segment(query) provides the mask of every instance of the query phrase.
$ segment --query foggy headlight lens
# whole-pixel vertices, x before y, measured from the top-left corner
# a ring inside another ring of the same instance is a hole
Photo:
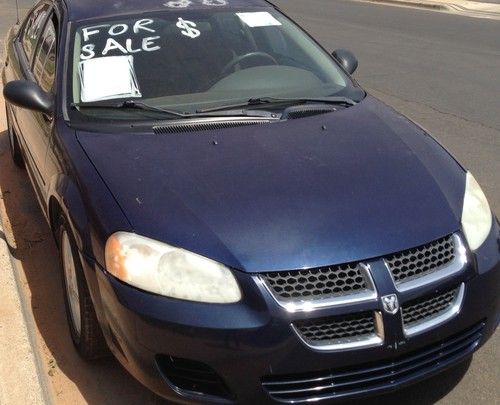
[[[128,284],[146,291],[169,297],[193,301],[209,303],[234,303],[241,300],[241,293],[238,285],[231,271],[223,265],[207,258],[185,250],[173,247],[157,241],[131,233],[117,232],[109,238],[106,245],[106,262],[107,270],[117,278]]]
[[[466,187],[462,215],[462,227],[469,245],[472,250],[479,248],[489,235],[492,225],[492,214],[487,199],[480,186],[469,171],[466,176]]]

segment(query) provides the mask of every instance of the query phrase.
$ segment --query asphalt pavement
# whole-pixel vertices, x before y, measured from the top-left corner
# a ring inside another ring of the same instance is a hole
[[[500,48],[500,22],[422,10],[340,0],[274,0],[276,4],[306,28],[327,48],[332,50],[341,47],[351,49],[358,57],[361,66],[354,76],[368,91],[418,122],[441,141],[466,167],[470,168],[485,190],[496,214],[500,215]],[[143,388],[111,360],[92,365],[80,360],[72,348],[65,322],[56,251],[41,213],[37,207],[26,174],[14,168],[8,158],[4,121],[0,123],[0,185],[8,219],[12,226],[11,244],[16,245],[15,256],[19,260],[21,284],[28,307],[32,311],[42,362],[56,403],[127,404],[142,403],[147,404],[158,403],[159,399]],[[500,397],[500,337],[498,331],[491,341],[479,351],[471,362],[465,363],[440,376],[396,393],[366,402],[372,404],[428,404],[438,402],[444,404],[497,404]],[[3,53],[3,40],[8,27],[16,21],[15,0],[0,0],[0,60]],[[31,1],[19,0],[21,16],[30,7]]]
[[[500,100],[500,23],[496,21],[461,16],[424,10],[339,0],[274,0],[273,2],[308,30],[329,50],[343,47],[352,50],[359,59],[359,69],[354,76],[368,91],[419,123],[442,142],[464,165],[472,171],[485,190],[496,214],[500,217]]]

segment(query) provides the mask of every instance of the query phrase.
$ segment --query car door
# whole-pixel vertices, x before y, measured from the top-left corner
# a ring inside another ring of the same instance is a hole
[[[28,14],[15,37],[12,41],[12,54],[8,50],[6,66],[4,73],[6,82],[17,80],[28,80],[32,79],[31,66],[38,41],[43,28],[50,11],[50,5],[43,3],[34,7]],[[28,163],[32,165],[32,160],[27,150],[25,141],[19,124],[21,123],[25,113],[22,109],[11,104],[6,105],[11,112],[10,115],[14,129],[18,136],[24,150],[26,151]]]
[[[45,160],[50,137],[53,127],[53,118],[45,114],[39,112],[23,109],[18,109],[17,113],[20,132],[25,143],[31,171],[30,172],[36,183],[38,193],[41,198],[45,197],[48,181],[45,169]],[[24,79],[34,81],[46,92],[53,92],[56,72],[57,28],[57,20],[55,14],[49,11],[43,23],[37,22],[41,27],[40,33],[37,37],[36,45],[31,45],[32,60],[29,68],[24,74]],[[23,48],[28,49],[30,45],[25,45],[23,39]]]

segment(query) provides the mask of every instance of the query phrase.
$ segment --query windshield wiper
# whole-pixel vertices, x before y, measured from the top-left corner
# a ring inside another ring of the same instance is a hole
[[[219,117],[226,117],[243,116],[248,117],[271,118],[269,117],[275,118],[275,114],[256,110],[257,111],[243,110],[243,109],[236,111],[222,111],[225,109],[209,111],[198,111],[194,113],[182,112],[163,108],[150,105],[145,103],[132,100],[128,100],[118,103],[72,103],[70,107],[77,108],[92,108],[115,109],[137,109],[154,112],[165,113],[174,117],[185,118]],[[216,112],[221,111],[214,114],[211,112]]]
[[[173,110],[165,109],[158,107],[152,106],[144,103],[131,100],[127,100],[122,102],[116,103],[72,103],[70,107],[77,108],[93,108],[116,109],[138,109],[146,111],[165,113],[177,117],[181,117],[185,118],[190,116],[190,114],[177,111]]]
[[[345,97],[329,97],[307,98],[287,98],[265,97],[260,97],[258,98],[252,98],[242,103],[224,105],[207,109],[197,110],[197,113],[204,113],[220,111],[231,109],[248,107],[251,106],[255,106],[279,104],[303,104],[311,102],[316,103],[328,104],[347,105],[352,106],[356,104],[355,100]]]

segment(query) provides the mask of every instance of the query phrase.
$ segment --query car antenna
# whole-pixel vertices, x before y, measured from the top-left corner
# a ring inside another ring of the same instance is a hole
[[[18,0],[15,0],[16,6],[16,14],[17,20],[16,24],[17,26],[20,22],[19,15],[19,9]]]

